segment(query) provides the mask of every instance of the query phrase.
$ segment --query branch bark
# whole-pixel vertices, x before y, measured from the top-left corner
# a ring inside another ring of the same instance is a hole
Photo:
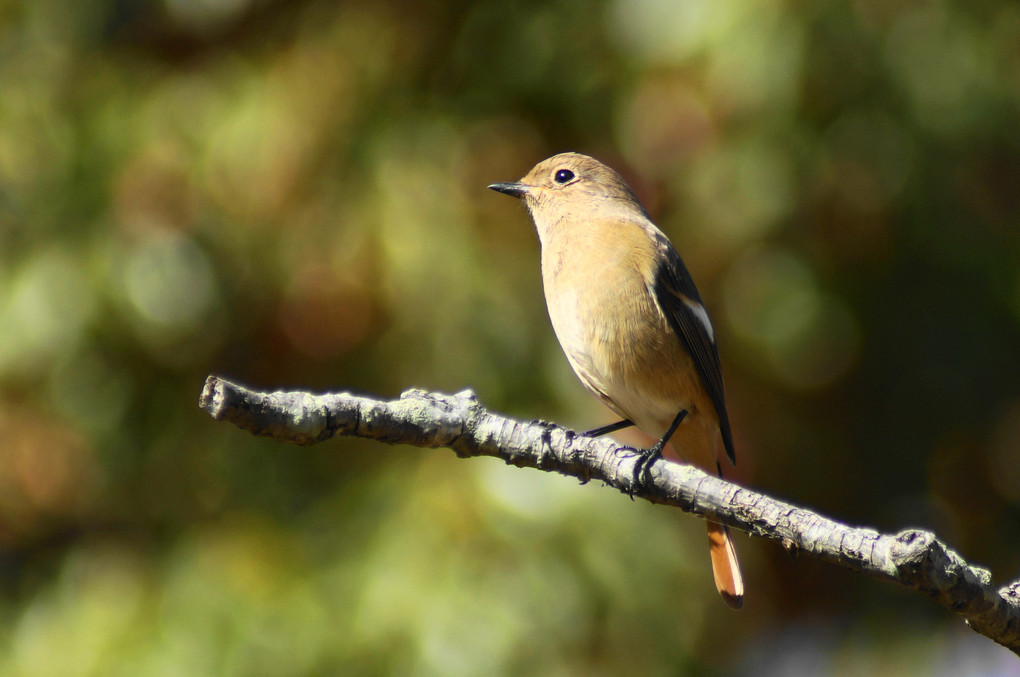
[[[516,466],[557,472],[586,482],[596,479],[629,495],[689,512],[780,543],[786,550],[805,554],[924,593],[958,614],[976,631],[1020,655],[1020,580],[998,590],[993,586],[990,572],[969,564],[930,532],[910,528],[893,535],[848,526],[818,514],[709,475],[692,466],[657,460],[641,482],[635,471],[639,453],[605,438],[592,438],[547,422],[523,422],[485,411],[471,390],[449,395],[414,389],[404,392],[398,400],[383,401],[346,393],[316,394],[297,391],[257,392],[214,376],[208,376],[199,403],[215,420],[228,421],[251,433],[287,443],[309,445],[340,435],[429,448],[449,447],[460,457],[494,456]]]

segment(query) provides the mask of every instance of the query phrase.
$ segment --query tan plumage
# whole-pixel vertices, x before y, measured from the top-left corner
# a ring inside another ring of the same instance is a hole
[[[686,460],[710,471],[720,471],[717,452],[721,443],[732,462],[734,453],[714,332],[698,293],[682,261],[663,233],[656,227],[622,178],[614,171],[591,157],[575,153],[562,153],[537,164],[520,182],[490,185],[492,189],[523,199],[535,223],[542,246],[542,273],[547,306],[555,333],[574,371],[589,390],[612,410],[658,440],[683,409],[688,413],[663,450],[679,460],[674,447],[683,451]],[[733,545],[726,527],[708,522],[711,559],[717,588],[727,602],[737,608],[742,604],[743,582]]]

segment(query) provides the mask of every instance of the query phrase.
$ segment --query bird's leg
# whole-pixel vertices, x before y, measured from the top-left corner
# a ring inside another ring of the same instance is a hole
[[[634,425],[634,423],[628,419],[624,419],[615,423],[607,425],[585,432],[584,435],[590,437],[599,437]]]
[[[634,476],[634,484],[643,484],[647,482],[649,478],[647,473],[653,463],[661,458],[663,449],[685,418],[688,412],[686,409],[681,409],[663,436],[650,448],[642,452],[642,458],[639,459],[635,467]]]

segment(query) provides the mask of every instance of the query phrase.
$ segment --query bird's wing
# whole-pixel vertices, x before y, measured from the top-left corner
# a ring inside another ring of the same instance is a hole
[[[735,463],[735,453],[727,411],[719,356],[710,319],[688,270],[679,255],[663,234],[657,233],[656,241],[663,255],[654,279],[654,297],[667,320],[692,358],[701,380],[715,407],[726,453],[731,463]]]

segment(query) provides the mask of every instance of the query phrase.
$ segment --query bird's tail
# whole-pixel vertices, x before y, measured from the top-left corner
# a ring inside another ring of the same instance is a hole
[[[726,604],[735,609],[741,608],[743,603],[744,587],[742,574],[729,529],[723,525],[711,521],[707,521],[711,560],[716,587]],[[683,462],[670,441],[665,447],[663,453],[667,457]],[[721,478],[722,472],[718,461],[713,459],[715,469]],[[707,458],[701,458],[701,467],[711,468]]]
[[[710,521],[707,524],[711,558],[716,587],[725,602],[734,609],[738,609],[742,606],[743,600],[744,588],[742,576],[734,545],[727,527]]]

